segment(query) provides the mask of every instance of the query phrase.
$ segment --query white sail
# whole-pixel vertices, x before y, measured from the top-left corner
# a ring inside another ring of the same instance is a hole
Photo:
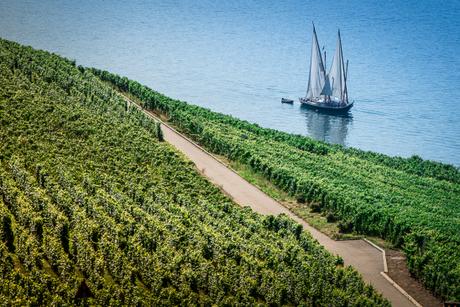
[[[332,92],[331,96],[335,97],[341,100],[345,100],[346,90],[346,79],[342,48],[341,42],[340,31],[338,33],[338,37],[335,55],[334,56],[332,62],[331,68],[328,75],[329,82],[331,86],[331,92]]]
[[[332,94],[332,90],[331,85],[329,81],[329,79],[326,75],[324,83],[323,88],[320,94],[322,95],[331,96]]]
[[[311,54],[310,63],[310,71],[306,98],[310,99],[319,97],[321,95],[331,95],[331,89],[329,81],[326,76],[320,49],[317,38],[315,27],[313,25],[313,38]]]

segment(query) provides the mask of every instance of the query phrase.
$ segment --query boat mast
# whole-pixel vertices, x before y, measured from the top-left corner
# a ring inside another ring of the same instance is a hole
[[[326,58],[327,60],[326,55],[326,50],[324,50],[324,76],[326,81],[327,78],[326,73],[327,63]],[[324,101],[325,102],[330,101],[330,96],[328,95],[323,95],[325,96]],[[324,45],[323,48],[324,49],[325,49]]]
[[[349,61],[347,58],[346,67],[344,78],[345,83],[344,90],[344,96],[346,97],[346,101],[348,104],[348,97],[347,86],[346,82],[348,74],[348,67]]]
[[[343,54],[342,45],[341,41],[340,28],[338,31],[339,45],[341,57],[342,65],[342,71],[344,82],[343,86],[343,90],[341,94],[341,102],[345,102],[345,98],[346,100],[347,103],[348,101],[347,86],[346,84],[348,68],[348,59],[347,61],[347,65],[345,69]]]

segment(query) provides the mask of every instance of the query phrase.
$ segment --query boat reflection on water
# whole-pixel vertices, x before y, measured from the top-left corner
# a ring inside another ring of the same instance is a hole
[[[331,115],[313,110],[304,106],[300,106],[300,112],[304,114],[306,118],[308,135],[317,140],[335,144],[345,145],[348,132],[348,127],[352,124],[353,118],[351,113],[347,113],[342,115]]]

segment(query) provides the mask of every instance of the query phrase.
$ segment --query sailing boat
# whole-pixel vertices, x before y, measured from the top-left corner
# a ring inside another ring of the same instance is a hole
[[[300,102],[305,106],[319,110],[335,113],[345,113],[354,105],[348,101],[347,77],[348,69],[348,59],[345,67],[341,42],[340,29],[338,32],[338,37],[336,50],[329,73],[327,75],[325,70],[326,64],[326,53],[324,53],[324,65],[319,45],[315,28],[313,24],[313,38],[310,62],[310,71],[306,97],[299,98]]]

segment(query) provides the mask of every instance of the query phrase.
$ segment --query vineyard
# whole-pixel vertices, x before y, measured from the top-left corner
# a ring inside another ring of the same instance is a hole
[[[49,53],[0,39],[0,300],[7,305],[189,305],[235,304],[250,305],[369,306],[390,305],[366,283],[353,268],[341,266],[341,259],[331,255],[297,224],[286,217],[263,217],[246,208],[240,208],[199,175],[194,166],[162,140],[158,126],[134,108],[129,108],[109,86],[102,82],[90,71],[76,66],[74,62]]]
[[[247,165],[285,191],[297,197],[300,203],[307,203],[340,221],[339,227],[342,232],[355,232],[384,238],[406,252],[409,270],[438,295],[446,299],[460,300],[460,220],[460,170],[454,166],[423,160],[416,156],[409,158],[390,157],[380,154],[328,144],[298,135],[293,135],[265,128],[225,115],[169,98],[134,81],[98,69],[89,69],[95,74],[120,90],[138,98],[145,107],[166,116],[170,122],[211,151]]]

